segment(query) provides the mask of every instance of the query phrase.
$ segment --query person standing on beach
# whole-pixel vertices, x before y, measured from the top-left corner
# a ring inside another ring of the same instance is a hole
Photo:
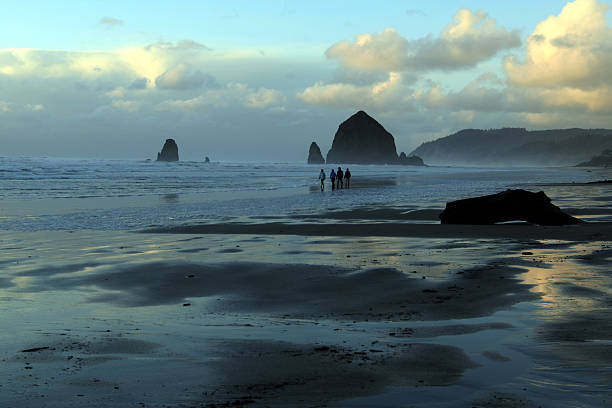
[[[321,171],[319,175],[319,179],[321,184],[321,191],[324,191],[324,181],[326,177],[323,169],[321,169]]]
[[[341,167],[338,167],[337,176],[337,187],[340,188],[338,189],[343,188],[343,175],[344,175],[342,170]]]
[[[333,191],[335,188],[336,174],[333,168],[330,173],[330,177],[332,188]]]
[[[344,178],[346,183],[346,187],[347,189],[350,188],[350,182],[351,174],[349,168],[347,168],[344,174]]]

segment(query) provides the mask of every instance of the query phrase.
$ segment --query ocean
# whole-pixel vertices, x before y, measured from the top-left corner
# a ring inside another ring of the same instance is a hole
[[[587,182],[605,178],[605,174],[578,168],[488,168],[351,165],[352,188],[333,191],[327,179],[325,191],[320,191],[318,177],[321,166],[297,163],[225,162],[180,162],[170,163],[149,161],[97,159],[68,159],[40,157],[0,157],[0,229],[28,231],[51,230],[130,230],[150,227],[225,221],[256,221],[262,217],[283,217],[302,214],[314,214],[337,210],[350,210],[362,207],[396,207],[408,210],[443,208],[447,201],[498,192],[510,188],[522,188],[534,191],[544,190],[558,206],[579,212],[589,206],[588,217],[603,220],[608,218],[592,209],[604,206],[599,188],[588,188],[579,195],[574,194],[579,187],[566,184]],[[332,165],[324,165],[327,175]]]

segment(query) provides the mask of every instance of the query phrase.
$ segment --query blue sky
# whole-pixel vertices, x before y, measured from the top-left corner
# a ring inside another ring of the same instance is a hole
[[[449,21],[459,8],[484,10],[504,25],[527,31],[532,30],[539,21],[560,10],[566,2],[557,0],[500,2],[482,1],[379,1],[282,1],[183,1],[179,2],[159,1],[71,1],[58,2],[42,1],[18,1],[4,2],[5,17],[0,28],[0,48],[34,48],[71,50],[110,49],[160,40],[173,41],[190,38],[219,49],[247,47],[270,47],[302,44],[325,49],[332,42],[353,37],[357,33],[379,31],[387,27],[394,27],[405,37],[418,37],[439,32]],[[120,20],[124,23],[112,30],[98,23],[103,16]]]
[[[409,152],[421,143],[468,127],[485,128],[511,126],[534,128],[575,127],[612,127],[612,80],[607,72],[612,60],[612,31],[608,0],[490,2],[488,1],[310,1],[214,1],[35,1],[3,2],[4,15],[0,27],[0,138],[7,154],[124,157],[154,156],[166,137],[174,137],[193,160],[205,155],[222,160],[301,160],[313,139],[327,152],[338,124],[359,108],[371,113],[394,135],[399,149]]]

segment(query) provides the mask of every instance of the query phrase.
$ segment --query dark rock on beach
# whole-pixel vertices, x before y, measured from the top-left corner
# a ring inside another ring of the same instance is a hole
[[[534,193],[520,189],[514,190],[510,189],[496,194],[448,202],[445,209],[439,216],[442,224],[468,224],[481,225],[520,220],[539,225],[565,225],[582,223],[582,221],[565,213],[558,207],[552,204],[550,198],[543,192]]]
[[[157,161],[165,161],[169,162],[174,161],[179,161],[178,151],[178,147],[174,139],[167,139],[162,149],[162,151],[158,153],[157,157]]]
[[[378,122],[363,111],[359,111],[341,124],[339,126],[334,138],[332,146],[327,155],[327,163],[383,164],[397,164],[398,160],[397,152],[393,136]]]
[[[420,166],[425,166],[425,164],[423,160],[418,156],[413,156],[407,157],[405,153],[406,152],[401,152],[401,153],[398,160],[399,164],[403,165]]]
[[[309,149],[308,161],[308,164],[325,164],[325,161],[321,153],[321,151],[319,147],[316,142],[312,142]]]

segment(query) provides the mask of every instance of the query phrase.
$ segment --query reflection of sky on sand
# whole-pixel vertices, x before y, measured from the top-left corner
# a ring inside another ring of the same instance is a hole
[[[606,248],[606,243],[596,242],[586,244],[582,243],[573,244],[549,242],[543,243],[546,247],[529,249],[521,258],[541,266],[530,266],[522,265],[527,271],[520,276],[524,282],[533,286],[532,291],[540,293],[542,297],[538,304],[538,315],[542,318],[554,318],[567,313],[567,311],[588,311],[599,307],[603,296],[612,294],[612,287],[607,266],[603,267],[577,261],[586,253],[600,250],[595,248]]]
[[[573,243],[550,241],[526,250],[516,258],[527,271],[520,276],[525,283],[533,285],[531,290],[541,294],[541,299],[533,304],[536,308],[529,314],[536,324],[529,336],[534,342],[531,348],[528,344],[517,344],[516,348],[532,359],[537,364],[524,378],[527,384],[543,395],[562,392],[567,396],[563,406],[609,406],[611,397],[609,367],[612,362],[612,327],[610,323],[611,313],[612,277],[609,272],[609,247],[607,242]]]

